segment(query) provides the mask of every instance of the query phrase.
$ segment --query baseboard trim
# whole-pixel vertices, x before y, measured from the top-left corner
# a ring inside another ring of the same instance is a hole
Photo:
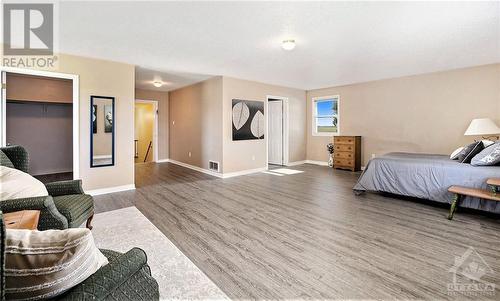
[[[326,161],[322,161],[310,160],[306,160],[305,163],[307,164],[311,164],[323,166],[328,166],[328,162]]]
[[[160,159],[155,162],[157,163],[164,163],[169,162],[169,159]]]
[[[110,155],[96,155],[92,157],[95,159],[110,159],[113,157]]]
[[[301,161],[290,162],[285,166],[292,166],[301,165],[307,163],[307,160],[303,160]]]
[[[118,192],[132,190],[136,189],[135,186],[135,184],[128,184],[130,185],[125,185],[112,187],[104,188],[99,189],[89,190],[84,193],[86,193],[93,196],[105,194]]]
[[[63,173],[68,173],[73,172],[72,168],[71,170],[56,170],[45,172],[44,170],[44,173],[40,174],[32,174],[32,176],[44,176]]]
[[[261,168],[252,169],[248,170],[244,170],[236,172],[226,173],[222,174],[222,178],[228,178],[240,176],[256,173],[262,172],[267,170],[266,166]]]
[[[194,170],[200,172],[213,176],[220,178],[223,178],[223,174],[219,173],[206,169],[196,166],[195,166],[182,162],[171,159],[166,159],[168,160],[164,162],[169,162],[180,166]]]
[[[259,168],[234,172],[226,173],[220,173],[212,171],[182,162],[170,159],[166,159],[168,160],[162,162],[168,162],[187,168],[200,172],[213,176],[220,178],[230,178],[240,176],[266,171],[268,169],[265,167]]]

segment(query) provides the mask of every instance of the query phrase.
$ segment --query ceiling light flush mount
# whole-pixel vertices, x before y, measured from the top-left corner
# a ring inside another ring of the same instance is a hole
[[[285,50],[290,51],[294,49],[296,45],[294,39],[287,39],[282,41],[282,48]]]
[[[162,86],[164,84],[160,81],[156,81],[152,83],[154,84],[153,85],[158,88]]]

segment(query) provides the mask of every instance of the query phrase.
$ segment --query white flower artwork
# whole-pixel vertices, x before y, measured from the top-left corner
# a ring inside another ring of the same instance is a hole
[[[237,103],[233,106],[232,115],[233,113],[233,124],[236,129],[236,130],[240,130],[243,126],[248,120],[250,115],[250,112],[248,106],[242,101]]]
[[[264,136],[264,115],[259,111],[257,111],[254,116],[251,122],[251,132],[253,136],[259,139]]]

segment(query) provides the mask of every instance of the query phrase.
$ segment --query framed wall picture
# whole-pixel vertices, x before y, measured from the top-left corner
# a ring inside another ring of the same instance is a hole
[[[109,104],[104,106],[104,129],[105,133],[111,133],[113,130],[113,112],[112,105]]]
[[[232,141],[245,140],[264,139],[265,127],[264,106],[264,102],[260,101],[255,101],[236,99],[232,99]]]
[[[92,105],[92,130],[95,135],[97,132],[97,109],[98,111],[97,105]]]

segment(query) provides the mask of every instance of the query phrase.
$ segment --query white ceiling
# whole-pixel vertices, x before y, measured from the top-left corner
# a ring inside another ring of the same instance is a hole
[[[223,75],[304,89],[312,89],[387,78],[500,62],[500,2],[379,2],[292,2],[89,2],[60,2],[60,44],[61,52],[125,62],[139,66],[137,74],[138,86],[152,88],[151,83],[156,75],[173,84],[162,88],[167,90],[205,79],[209,75]],[[294,38],[298,44],[295,50],[287,52],[280,48],[280,42],[287,38]]]
[[[140,67],[136,67],[135,78],[137,88],[145,89],[150,90],[165,91],[169,91],[173,90],[189,85],[193,83],[200,82],[213,76],[210,75],[205,75],[201,74],[180,72],[172,71],[168,72],[149,69]],[[164,83],[161,87],[156,87],[152,84],[157,81]]]

